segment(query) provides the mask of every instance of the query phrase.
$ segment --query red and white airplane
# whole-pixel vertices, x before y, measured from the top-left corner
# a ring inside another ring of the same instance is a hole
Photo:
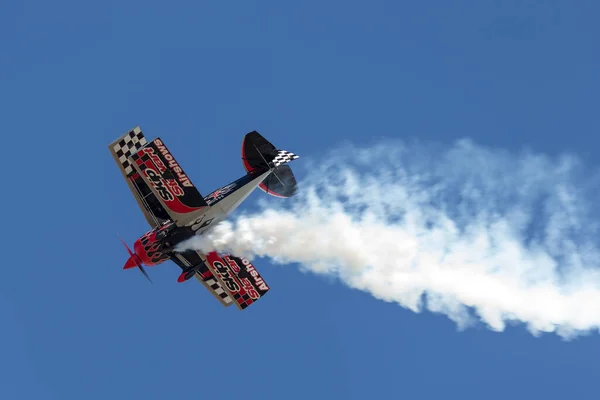
[[[255,130],[246,134],[242,144],[242,160],[247,174],[203,197],[160,138],[148,142],[138,126],[112,142],[108,147],[151,228],[135,242],[133,252],[124,244],[130,255],[123,269],[137,267],[150,280],[143,266],[153,266],[171,260],[183,270],[177,281],[182,282],[195,276],[225,307],[234,304],[240,309],[244,309],[259,299],[268,291],[269,287],[253,265],[246,259],[229,254],[207,253],[193,250],[181,251],[174,250],[178,244],[196,235],[201,235],[224,219],[242,203],[257,187],[271,195],[284,198],[292,196],[296,193],[297,185],[293,172],[287,163],[299,157],[291,152],[277,149]]]

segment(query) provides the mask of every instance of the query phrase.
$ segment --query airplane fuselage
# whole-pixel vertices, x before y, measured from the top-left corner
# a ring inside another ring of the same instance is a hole
[[[239,179],[213,192],[204,198],[209,206],[205,212],[184,226],[177,226],[176,222],[168,220],[161,225],[147,232],[134,242],[134,252],[145,266],[154,266],[169,260],[175,252],[174,247],[196,235],[201,235],[222,221],[242,203],[260,184],[273,170],[267,170],[247,174]]]

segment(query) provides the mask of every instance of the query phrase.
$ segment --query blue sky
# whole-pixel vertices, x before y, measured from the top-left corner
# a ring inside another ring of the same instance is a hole
[[[139,123],[148,137],[161,136],[203,194],[243,174],[239,151],[244,133],[256,129],[278,146],[315,160],[345,140],[364,147],[384,138],[435,142],[447,147],[464,136],[482,145],[516,152],[526,147],[551,156],[564,152],[575,153],[594,169],[600,87],[597,18],[600,6],[593,1],[557,1],[357,2],[175,2],[169,6],[138,1],[85,3],[73,1],[10,1],[0,4],[0,129],[7,177],[3,191],[5,253],[0,284],[0,315],[3,321],[0,345],[0,397],[4,399],[227,398],[420,398],[459,397],[463,399],[540,398],[597,398],[599,339],[596,333],[568,342],[551,333],[534,338],[523,326],[511,326],[499,334],[479,325],[462,332],[448,318],[427,312],[416,313],[349,288],[334,280],[300,272],[296,266],[273,266],[267,259],[256,265],[273,288],[266,298],[245,312],[221,308],[198,283],[177,284],[178,268],[171,263],[149,270],[156,284],[151,285],[137,272],[120,270],[127,257],[115,234],[120,233],[130,244],[146,230],[146,224],[106,148],[112,140]],[[255,193],[244,207],[250,208],[265,194]]]

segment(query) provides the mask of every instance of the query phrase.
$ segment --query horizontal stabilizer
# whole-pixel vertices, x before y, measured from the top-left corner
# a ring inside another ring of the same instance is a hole
[[[297,191],[297,183],[294,175],[291,169],[288,165],[285,164],[275,168],[271,174],[260,183],[259,188],[265,192],[275,197],[286,198],[292,197]]]
[[[242,158],[245,169],[250,174],[271,169],[273,172],[263,180],[259,186],[261,190],[275,197],[286,198],[293,196],[297,191],[297,183],[291,168],[286,164],[300,157],[296,154],[285,150],[279,150],[255,130],[245,135],[242,146]]]

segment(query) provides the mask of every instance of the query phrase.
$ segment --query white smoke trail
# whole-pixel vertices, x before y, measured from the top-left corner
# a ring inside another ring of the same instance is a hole
[[[566,338],[600,327],[600,253],[596,239],[598,224],[592,217],[591,191],[598,179],[587,175],[576,158],[569,156],[552,158],[527,152],[517,155],[481,147],[467,141],[460,141],[450,149],[390,142],[364,149],[346,146],[325,157],[325,162],[310,161],[308,176],[301,182],[299,195],[282,203],[280,199],[263,201],[261,211],[240,215],[218,226],[207,236],[189,241],[186,246],[204,250],[228,251],[249,257],[268,257],[277,263],[297,263],[311,272],[337,277],[348,286],[365,291],[379,299],[395,303],[417,312],[424,307],[431,311],[445,314],[463,328],[474,322],[474,313],[493,330],[502,331],[509,321],[525,323],[532,333],[554,332]]]

